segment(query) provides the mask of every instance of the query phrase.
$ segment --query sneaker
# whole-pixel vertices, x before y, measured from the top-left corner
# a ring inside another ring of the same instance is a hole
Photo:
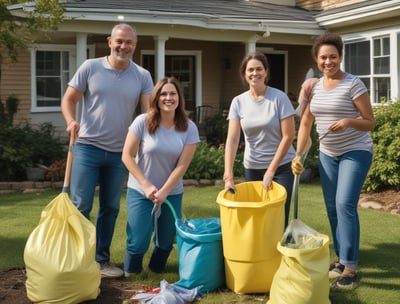
[[[112,263],[108,262],[105,262],[100,264],[100,269],[102,277],[111,278],[118,278],[123,276],[124,274],[123,270],[117,267]]]
[[[331,264],[329,268],[329,279],[335,279],[339,278],[342,274],[345,268],[346,267],[342,264],[338,262],[335,262]]]
[[[336,283],[337,288],[346,289],[354,289],[358,287],[358,277],[356,273],[348,275],[342,275]]]

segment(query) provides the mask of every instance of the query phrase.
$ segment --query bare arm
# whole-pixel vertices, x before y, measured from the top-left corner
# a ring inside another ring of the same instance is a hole
[[[197,144],[189,144],[185,145],[181,154],[179,158],[176,166],[169,176],[167,180],[161,188],[155,194],[156,199],[157,197],[156,203],[161,204],[164,202],[168,195],[178,182],[183,177],[187,170],[191,162],[195,152]]]
[[[270,164],[266,173],[274,176],[276,171],[285,155],[286,155],[289,149],[293,142],[295,134],[295,123],[294,116],[291,116],[281,120],[281,127],[282,137],[281,141],[273,158]]]
[[[128,170],[136,179],[142,186],[145,194],[148,199],[152,200],[154,199],[154,195],[158,190],[153,184],[148,181],[140,169],[135,160],[138,149],[140,143],[140,139],[136,136],[130,132],[128,132],[123,149],[122,156],[122,161],[125,165]]]
[[[70,86],[68,86],[66,91],[62,99],[61,103],[61,107],[62,113],[66,122],[67,126],[66,130],[69,135],[77,138],[80,126],[76,121],[76,105],[79,101],[82,96],[82,93],[76,89]]]
[[[140,97],[140,103],[141,113],[146,113],[148,111],[150,103],[150,94],[142,94]]]
[[[298,132],[297,139],[296,156],[292,162],[292,170],[295,175],[300,175],[304,169],[301,161],[301,157],[306,153],[309,148],[310,143],[310,136],[311,132],[314,122],[314,117],[310,111],[310,104],[308,104],[305,109],[303,114],[301,118],[300,125]]]
[[[234,188],[234,175],[233,170],[234,162],[239,144],[240,140],[240,124],[239,120],[233,120],[229,120],[227,137],[225,146],[224,165],[224,174],[223,179],[225,183],[225,189]]]

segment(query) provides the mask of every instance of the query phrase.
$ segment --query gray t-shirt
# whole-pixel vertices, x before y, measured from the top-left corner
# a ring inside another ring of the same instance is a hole
[[[187,130],[183,132],[177,131],[174,127],[170,129],[165,129],[161,124],[154,134],[149,134],[147,127],[147,113],[138,116],[133,122],[129,128],[129,132],[131,132],[140,139],[140,143],[136,159],[137,164],[146,178],[159,189],[164,185],[170,174],[174,169],[185,145],[197,143],[200,141],[197,127],[190,119]],[[130,172],[128,182],[128,187],[132,188],[144,195],[141,185]],[[183,193],[183,181],[181,179],[169,194],[174,195]]]
[[[346,75],[334,89],[326,91],[323,86],[323,77],[318,81],[314,87],[313,92],[313,96],[310,105],[310,112],[314,115],[316,124],[316,129],[320,137],[324,135],[332,123],[344,118],[352,118],[356,119],[361,116],[354,104],[354,100],[363,94],[367,92],[367,88],[361,80],[353,75],[346,73]],[[361,131],[353,128],[347,128],[346,130],[336,133],[328,133],[324,138],[320,140],[320,151],[330,156],[338,156],[350,151],[357,150],[366,150],[372,152],[372,140],[370,132]]]
[[[285,93],[275,88],[268,86],[264,99],[257,102],[251,99],[249,90],[235,97],[232,101],[229,112],[228,119],[239,120],[245,137],[244,167],[248,169],[266,169],[270,164],[282,139],[281,127],[280,124],[281,120],[290,116],[294,116],[296,113],[289,99]],[[280,166],[289,162],[295,157],[295,151],[292,145],[282,160]]]
[[[124,70],[117,70],[110,66],[106,57],[86,60],[79,68],[68,84],[83,93],[82,110],[82,114],[80,122],[79,142],[93,145],[110,152],[121,152],[124,144],[127,130],[133,119],[136,108],[142,94],[150,94],[153,88],[153,82],[149,72],[131,61],[129,67]]]

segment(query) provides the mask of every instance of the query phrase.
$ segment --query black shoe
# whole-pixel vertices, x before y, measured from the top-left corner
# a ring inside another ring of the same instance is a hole
[[[339,262],[335,262],[331,264],[330,263],[329,272],[329,279],[335,279],[339,278],[342,274],[345,268],[345,266]]]
[[[353,289],[357,288],[359,284],[358,279],[358,277],[356,273],[352,273],[354,274],[343,275],[340,277],[336,284],[337,288],[346,289]]]

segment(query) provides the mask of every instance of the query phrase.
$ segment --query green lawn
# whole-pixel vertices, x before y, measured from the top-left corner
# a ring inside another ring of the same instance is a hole
[[[359,274],[361,282],[358,289],[351,291],[331,291],[330,298],[332,304],[385,304],[398,303],[400,295],[400,264],[399,260],[400,246],[400,216],[371,210],[360,210],[361,232],[361,240]],[[25,243],[30,233],[37,225],[42,209],[60,193],[56,191],[47,191],[42,193],[30,194],[18,194],[0,195],[0,270],[24,266],[23,253]],[[301,184],[299,196],[299,219],[321,233],[330,235],[328,222],[322,199],[320,184]],[[219,205],[215,202],[221,187],[211,187],[197,188],[187,187],[185,191],[183,213],[188,218],[205,218],[219,216]],[[201,299],[200,303],[266,303],[269,295],[238,295],[228,290],[222,290],[208,295]],[[175,248],[168,262],[167,272],[161,275],[157,275],[146,271],[130,279],[136,283],[141,283],[157,286],[163,278],[172,283],[178,280],[178,266],[176,250]],[[122,266],[125,247],[125,221],[126,217],[125,196],[121,201],[121,212],[118,220],[112,247],[112,259],[117,265]]]

